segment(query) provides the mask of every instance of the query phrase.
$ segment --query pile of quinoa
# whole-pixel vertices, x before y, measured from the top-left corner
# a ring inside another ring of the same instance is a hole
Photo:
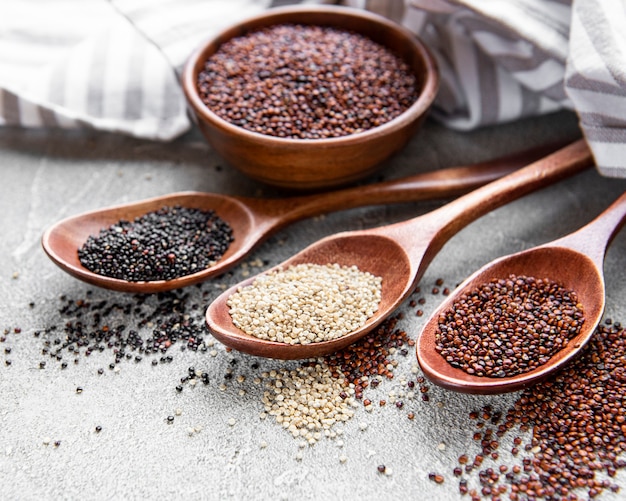
[[[472,375],[496,378],[512,376],[530,371],[544,364],[580,332],[584,319],[583,309],[574,291],[567,290],[552,280],[512,275],[505,279],[494,279],[465,293],[444,312],[439,315],[435,349],[451,365]]]
[[[344,379],[335,378],[323,360],[319,360],[291,370],[284,368],[264,374],[267,382],[262,401],[267,414],[274,417],[277,423],[290,432],[293,437],[301,439],[312,446],[323,437],[334,438],[337,433],[332,429],[335,424],[347,421],[353,417],[355,402],[351,395],[355,392]]]
[[[499,411],[488,405],[468,415],[478,429],[473,438],[483,449],[472,458],[469,454],[461,454],[452,474],[459,479],[459,492],[474,501],[507,499],[513,501],[594,499],[606,491],[617,492],[621,489],[614,479],[618,471],[626,468],[626,350],[626,330],[608,320],[597,331],[580,356],[561,371],[541,382],[523,391],[511,408]],[[512,459],[503,459],[499,449],[504,437],[513,434]],[[532,431],[531,441],[525,444],[520,434]],[[471,488],[470,480],[477,477],[479,487]]]
[[[338,137],[361,132],[388,122],[409,108],[417,98],[417,83],[407,64],[383,46],[362,35],[330,27],[286,24],[262,29],[227,41],[206,62],[198,77],[197,85],[201,99],[216,114],[235,125],[254,132],[277,137],[299,139],[316,139]]]
[[[341,266],[337,264],[321,265],[306,263],[268,272],[257,277],[251,285],[240,288],[228,298],[227,303],[234,325],[248,334],[259,338],[289,344],[307,344],[340,338],[361,327],[377,311],[381,298],[382,279],[367,272],[362,272],[355,266]]]
[[[136,218],[132,221],[122,220],[100,231],[97,236],[91,235],[78,251],[79,260],[84,267],[97,274],[132,282],[162,280],[170,280],[191,274],[211,266],[221,258],[233,240],[232,230],[228,224],[216,215],[212,210],[206,211],[178,206],[171,207],[167,206]]]

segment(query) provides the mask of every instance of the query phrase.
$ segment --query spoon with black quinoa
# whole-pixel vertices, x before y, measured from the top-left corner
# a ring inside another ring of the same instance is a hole
[[[75,277],[97,286],[132,293],[153,293],[185,287],[220,275],[244,259],[262,242],[278,230],[301,219],[333,211],[365,206],[452,197],[468,191],[511,172],[555,149],[553,144],[470,166],[454,167],[418,174],[405,178],[334,191],[277,199],[249,198],[210,193],[182,192],[97,210],[66,218],[49,228],[42,237],[43,248],[54,263]]]

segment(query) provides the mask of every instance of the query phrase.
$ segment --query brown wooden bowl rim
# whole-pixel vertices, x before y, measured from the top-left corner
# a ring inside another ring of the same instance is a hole
[[[432,53],[420,38],[401,25],[373,12],[348,7],[334,6],[294,6],[271,8],[259,14],[244,19],[221,30],[203,41],[186,61],[182,75],[182,87],[187,100],[197,115],[203,120],[228,133],[239,136],[251,142],[274,144],[278,147],[296,147],[301,148],[309,146],[316,148],[362,143],[409,126],[427,112],[435,99],[439,86],[439,75],[438,66]],[[426,68],[425,76],[422,88],[415,102],[405,111],[386,123],[361,132],[340,137],[317,139],[296,139],[284,138],[253,132],[233,124],[213,112],[200,98],[197,92],[196,80],[200,63],[207,59],[206,53],[209,47],[218,41],[222,43],[230,38],[226,35],[237,27],[265,20],[277,19],[275,23],[270,22],[266,26],[287,22],[289,15],[306,12],[335,14],[345,17],[357,17],[375,23],[382,24],[404,36],[422,59]]]

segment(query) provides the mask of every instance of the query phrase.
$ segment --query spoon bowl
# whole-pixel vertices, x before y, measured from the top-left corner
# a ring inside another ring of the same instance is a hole
[[[412,292],[429,264],[448,239],[472,221],[494,209],[527,193],[579,172],[592,164],[591,153],[582,139],[547,157],[504,177],[475,190],[429,213],[410,220],[367,230],[345,232],[327,237],[313,244],[274,268],[278,269],[301,263],[355,265],[362,271],[369,272],[382,278],[382,298],[377,311],[363,326],[338,339],[311,344],[288,344],[267,341],[246,333],[235,326],[229,312],[228,299],[238,288],[253,283],[255,276],[225,291],[207,308],[206,317],[207,326],[214,336],[225,345],[250,354],[281,359],[304,359],[331,353],[358,340],[384,321]]]
[[[409,295],[411,283],[407,278],[415,274],[412,261],[402,246],[391,238],[366,231],[362,232],[351,232],[325,238],[310,246],[279,265],[265,272],[283,269],[300,264],[310,264],[325,265],[331,263],[349,267],[358,261],[359,270],[383,277],[381,300],[378,310],[389,311],[395,310],[397,294]],[[260,339],[244,332],[233,324],[226,302],[238,289],[253,284],[256,276],[243,281],[227,290],[210,305],[207,311],[207,322],[214,337],[224,344],[239,351],[268,358],[285,359],[297,359],[317,357],[340,350],[356,341],[383,321],[385,316],[376,315],[368,320],[363,328],[338,338],[304,345],[294,345]],[[388,262],[393,262],[394,266],[390,267]]]
[[[605,304],[605,284],[603,272],[603,261],[607,246],[626,220],[626,193],[593,221],[576,232],[553,242],[497,259],[486,265],[473,274],[454,290],[429,318],[418,339],[416,350],[419,364],[426,377],[438,385],[458,392],[478,394],[495,394],[520,390],[545,378],[577,356],[594,333],[603,315]],[[455,303],[460,296],[495,279],[506,278],[512,275],[548,278],[568,290],[575,291],[582,306],[585,320],[579,333],[544,364],[531,371],[507,377],[494,378],[471,375],[460,369],[452,366],[435,350],[438,328],[438,317]]]
[[[199,281],[204,275],[204,271],[180,277],[173,280],[161,280],[133,282],[94,273],[83,266],[79,259],[77,250],[93,235],[123,219],[129,221],[166,206],[180,206],[208,211],[213,210],[218,214],[228,214],[228,222],[232,229],[234,241],[220,260],[219,267],[206,269],[214,273],[222,272],[239,260],[240,255],[254,245],[254,234],[255,218],[249,207],[242,201],[236,198],[218,194],[194,192],[181,192],[168,195],[92,211],[68,218],[58,223],[47,230],[42,238],[42,245],[49,257],[59,266],[71,275],[88,283],[113,290],[137,293],[150,293],[188,286]]]
[[[452,167],[418,174],[405,178],[328,192],[280,199],[258,199],[197,192],[182,192],[92,211],[69,217],[51,226],[42,237],[42,245],[45,252],[59,267],[73,276],[93,285],[119,291],[134,293],[153,293],[185,287],[220,275],[244,259],[262,242],[279,229],[301,219],[333,211],[371,205],[414,201],[452,197],[466,192],[511,172],[555,149],[556,145],[546,145],[515,154],[469,166]],[[94,273],[82,265],[78,256],[78,250],[88,238],[122,219],[130,221],[149,212],[174,205],[205,210],[212,210],[232,228],[234,240],[224,255],[214,266],[175,279],[135,282],[109,277]]]

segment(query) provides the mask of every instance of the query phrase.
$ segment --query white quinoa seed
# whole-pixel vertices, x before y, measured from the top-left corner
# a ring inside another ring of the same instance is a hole
[[[333,377],[328,367],[321,359],[316,362],[291,370],[284,368],[278,371],[271,371],[266,382],[263,400],[266,413],[271,416],[296,439],[303,443],[313,445],[325,436],[332,439],[340,433],[331,432],[331,428],[338,423],[345,422],[353,417],[355,404],[353,397],[347,395],[345,380]]]
[[[272,271],[257,277],[251,285],[240,288],[228,298],[227,302],[234,325],[248,334],[263,339],[290,344],[307,344],[339,338],[359,328],[377,311],[381,298],[382,279],[367,272],[362,272],[355,266],[300,264],[281,270]]]

